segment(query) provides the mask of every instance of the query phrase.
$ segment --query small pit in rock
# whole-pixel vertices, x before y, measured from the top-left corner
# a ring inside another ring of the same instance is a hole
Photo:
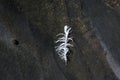
[[[19,45],[19,41],[17,40],[13,40],[13,44],[15,45]]]

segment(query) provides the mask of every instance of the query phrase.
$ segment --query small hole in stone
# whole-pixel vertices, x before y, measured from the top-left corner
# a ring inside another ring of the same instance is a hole
[[[17,40],[13,40],[13,44],[15,45],[19,45],[19,41]]]

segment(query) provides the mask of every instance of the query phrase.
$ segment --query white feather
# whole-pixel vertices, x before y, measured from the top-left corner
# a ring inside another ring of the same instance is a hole
[[[63,36],[57,39],[59,40],[55,41],[55,43],[61,43],[57,46],[55,46],[56,51],[58,55],[59,55],[62,60],[64,60],[65,64],[67,63],[67,54],[69,50],[69,47],[73,47],[74,46],[70,43],[68,42],[72,41],[73,43],[73,39],[70,37],[68,37],[70,33],[71,28],[69,26],[65,25],[64,28],[64,33],[60,33],[57,35],[56,36],[60,37],[58,36]]]

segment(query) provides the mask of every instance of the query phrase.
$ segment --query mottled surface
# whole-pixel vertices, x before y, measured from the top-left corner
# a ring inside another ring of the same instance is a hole
[[[88,24],[89,23],[87,19],[83,14],[82,9],[84,7],[84,3],[83,3],[79,0],[17,0],[13,1],[5,0],[1,0],[0,3],[0,80],[117,80],[117,79],[112,71],[109,66],[106,59],[105,54],[99,43],[101,43],[99,41],[94,34],[95,34]],[[54,36],[62,31],[65,24],[70,25],[72,29],[71,36],[73,36],[74,43],[74,47],[72,49],[71,47],[71,52],[69,56],[68,55],[69,59],[68,65],[65,66],[58,56],[55,52],[54,47],[54,40],[56,40],[56,36]]]
[[[86,15],[89,17],[89,20],[91,24],[90,26],[92,26],[95,31],[97,35],[97,36],[103,45],[104,49],[106,49],[107,53],[108,52],[107,56],[106,56],[109,63],[111,67],[119,79],[120,79],[120,43],[119,45],[120,41],[120,16],[119,12],[115,10],[110,8],[111,7],[106,6],[105,3],[104,3],[100,0],[96,1],[98,0],[94,0],[88,1],[90,0],[85,0],[86,10],[85,8],[86,12],[85,10]],[[93,4],[94,2],[94,6]]]

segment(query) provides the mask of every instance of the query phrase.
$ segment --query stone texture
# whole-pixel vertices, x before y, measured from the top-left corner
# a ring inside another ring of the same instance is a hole
[[[84,6],[84,5],[83,1],[77,0],[17,0],[13,1],[5,0],[1,0],[0,3],[0,65],[0,80],[117,80],[113,72],[109,66],[105,56],[106,56],[106,52],[104,52],[104,49],[100,46],[100,42],[99,41],[96,37],[93,29],[91,29],[89,25],[89,21],[84,14],[82,10]],[[69,59],[68,65],[65,66],[64,64],[59,58],[54,49],[54,40],[57,39],[55,35],[61,32],[62,32],[63,28],[66,24],[72,27],[72,31],[71,35],[73,36],[74,44],[74,48],[71,49],[71,52],[69,56],[68,56],[70,60]],[[17,45],[16,43],[17,40]]]

